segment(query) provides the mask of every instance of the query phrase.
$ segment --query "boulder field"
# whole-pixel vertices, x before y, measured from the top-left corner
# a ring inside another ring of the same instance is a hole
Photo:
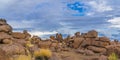
[[[13,59],[20,55],[27,55],[30,53],[26,52],[28,50],[31,54],[35,51],[39,49],[50,49],[52,52],[52,57],[48,59],[51,60],[108,60],[108,56],[112,53],[115,53],[120,59],[120,42],[117,40],[112,41],[108,38],[104,36],[103,37],[99,37],[98,34],[98,32],[94,30],[88,31],[87,33],[83,33],[77,32],[73,35],[75,36],[69,36],[69,35],[65,38],[63,38],[62,34],[57,33],[55,36],[50,36],[50,38],[45,40],[42,40],[40,37],[36,36],[32,36],[25,30],[22,32],[13,32],[13,28],[8,24],[7,23],[5,19],[0,19],[0,60],[15,60]],[[32,44],[34,46],[25,46],[28,44]],[[34,58],[34,56],[32,60],[36,60]]]

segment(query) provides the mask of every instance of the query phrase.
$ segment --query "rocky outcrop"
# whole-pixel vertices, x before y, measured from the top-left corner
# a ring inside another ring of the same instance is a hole
[[[25,37],[25,34],[18,32],[13,32],[12,34],[13,38],[20,39],[25,39],[26,35]]]
[[[73,44],[74,49],[75,48],[79,48],[79,46],[80,46],[84,39],[85,38],[75,38]]]
[[[6,51],[4,52],[8,55],[19,55],[17,54],[22,55],[20,54],[25,55],[25,49],[22,45],[18,44],[9,44],[11,45],[7,44],[5,45],[0,45],[0,49],[4,51]]]
[[[62,34],[58,34],[57,32],[56,36],[56,40],[59,42],[62,42],[63,40]]]
[[[9,33],[12,32],[12,27],[11,26],[7,24],[6,20],[2,19],[0,19],[0,32],[5,32]]]
[[[101,54],[106,53],[107,49],[105,49],[107,48],[105,47],[110,45],[110,39],[106,37],[98,37],[98,32],[94,30],[90,30],[92,31],[87,31],[89,32],[85,33],[80,34],[80,32],[76,32],[75,35],[76,36],[69,37],[69,41],[67,38],[67,43],[69,47],[77,49],[84,49],[90,51],[88,52],[92,51],[93,53],[97,53]],[[82,51],[81,53],[83,53]]]
[[[0,32],[0,40],[12,38],[12,36],[4,32]]]
[[[94,30],[88,31],[87,33],[83,33],[77,32],[73,35],[75,36],[69,36],[69,34],[67,38],[63,38],[62,34],[58,34],[58,32],[54,37],[54,35],[49,37],[51,38],[44,40],[43,41],[40,37],[36,36],[32,36],[31,38],[31,36],[27,31],[27,30],[22,31],[24,32],[14,32],[12,31],[12,27],[8,24],[7,23],[5,19],[0,19],[0,59],[3,58],[5,57],[3,56],[8,56],[10,55],[11,57],[15,55],[27,55],[28,53],[26,52],[27,50],[31,52],[32,55],[34,51],[38,49],[51,49],[51,51],[56,53],[56,52],[58,53],[62,51],[67,52],[74,52],[87,56],[94,56],[96,55],[101,56],[99,58],[97,57],[90,59],[87,60],[95,60],[93,59],[102,60],[106,60],[108,55],[109,56],[112,53],[116,53],[119,57],[120,55],[120,42],[116,40],[115,41],[111,41],[109,38],[105,37],[100,37],[98,36],[98,32]],[[70,57],[66,58],[61,58],[64,60],[73,59]],[[51,59],[55,59],[58,60],[57,57],[58,59],[57,55],[56,57],[52,57]],[[3,54],[4,52],[5,54],[5,55]],[[5,58],[4,60],[6,60]],[[8,58],[7,60],[9,60]],[[1,55],[2,54],[4,55]]]
[[[103,55],[101,55],[98,60],[108,60],[108,57]]]
[[[0,54],[4,54],[2,55],[0,55],[0,60],[2,59],[5,60],[11,60],[6,58],[8,57],[6,56],[11,56],[11,57],[15,55],[26,55],[27,53],[26,54],[26,50],[25,46],[27,41],[25,40],[27,39],[26,36],[27,36],[31,37],[30,36],[25,30],[24,33],[17,32],[13,32],[12,29],[12,27],[8,24],[7,23],[5,19],[0,19]],[[5,53],[5,57],[4,55]]]
[[[40,41],[38,46],[40,47],[38,48],[49,48],[51,44],[51,42],[49,41]]]
[[[2,59],[3,60],[12,60],[9,55],[7,55],[4,51],[0,49],[0,60]]]
[[[120,59],[120,44],[116,45],[112,45],[106,46],[107,51],[106,54],[109,55],[113,53],[117,54],[117,55]]]
[[[92,46],[91,46],[86,47],[90,50],[91,50],[97,53],[103,53],[107,51],[105,48],[103,48]]]
[[[88,31],[88,33],[82,33],[81,36],[85,38],[94,38],[98,37],[98,32],[94,30],[90,30],[92,31]]]

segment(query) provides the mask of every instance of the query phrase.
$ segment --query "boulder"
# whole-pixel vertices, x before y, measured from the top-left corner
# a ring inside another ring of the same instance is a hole
[[[8,25],[1,25],[0,28],[0,32],[6,32],[9,33],[7,32],[12,32],[12,27]]]
[[[87,33],[81,33],[81,37],[86,38],[87,37]]]
[[[0,19],[0,25],[6,25],[7,24],[5,19]]]
[[[39,44],[39,43],[41,40],[41,38],[37,36],[33,36],[31,39],[32,44]]]
[[[97,38],[98,36],[98,32],[94,30],[90,30],[92,31],[88,31],[88,33],[83,33],[82,32],[81,37],[88,38]]]
[[[55,36],[50,36],[51,41],[52,40],[55,40]]]
[[[96,55],[95,54],[93,51],[89,50],[86,49],[85,51],[85,55],[90,56]]]
[[[106,49],[104,48],[92,46],[91,46],[86,47],[90,50],[91,50],[96,53],[105,53],[106,51]]]
[[[58,43],[51,43],[50,47],[57,47]]]
[[[79,49],[75,51],[76,53],[85,54],[85,50]]]
[[[12,38],[13,37],[8,34],[4,32],[0,32],[0,40]]]
[[[25,37],[25,34],[18,32],[13,32],[12,35],[14,38],[21,39],[25,39],[26,35]]]
[[[110,44],[108,42],[96,41],[92,41],[92,44],[93,46],[102,47],[108,46]]]
[[[27,31],[28,30],[24,30],[23,33],[24,35],[25,33],[25,37],[28,39],[32,37],[31,36]]]
[[[98,60],[108,60],[108,57],[103,55],[101,55]]]
[[[81,43],[81,47],[85,47],[84,48],[88,46],[92,45],[92,41],[94,41],[89,38],[87,38]]]
[[[14,43],[21,44],[23,46],[25,46],[27,42],[27,41],[24,40],[26,39],[16,39],[14,38],[12,39]]]
[[[83,42],[84,38],[75,38],[73,44],[73,46],[75,49],[79,47],[82,42]]]
[[[0,50],[0,60],[11,60],[9,55],[7,55],[1,48]]]
[[[10,39],[4,39],[3,42],[3,44],[12,44],[12,40]]]
[[[50,48],[51,42],[49,41],[40,41],[38,45],[39,48]]]
[[[0,49],[4,51],[6,51],[4,52],[8,55],[21,55],[19,54],[24,55],[25,53],[25,49],[22,45],[18,44],[14,44],[8,45],[10,44],[3,44],[5,45],[0,45]]]
[[[94,38],[98,37],[98,32],[94,30],[90,30],[92,31],[88,31],[87,36],[87,37]]]
[[[110,39],[106,37],[99,37],[99,40],[105,42],[110,42]]]
[[[76,32],[75,35],[75,37],[80,37],[80,32]]]
[[[114,41],[112,41],[111,40],[110,45],[117,45],[119,44]]]
[[[68,38],[64,38],[64,42],[67,43],[69,42],[71,38],[69,34],[67,37]]]
[[[92,51],[87,49],[83,50],[84,49],[82,49],[76,50],[77,53],[84,54],[88,56],[92,56],[96,54]]]
[[[35,50],[36,51],[37,51],[41,48],[38,48],[38,45],[33,45],[33,46],[28,48],[31,53],[33,54]]]
[[[56,36],[56,40],[59,42],[62,42],[63,40],[62,34],[58,34],[57,32]]]
[[[112,45],[106,46],[107,51],[106,54],[109,55],[113,53],[117,54],[117,55],[120,59],[120,44],[116,45]]]

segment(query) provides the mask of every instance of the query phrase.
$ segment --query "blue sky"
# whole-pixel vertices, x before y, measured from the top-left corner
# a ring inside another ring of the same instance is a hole
[[[100,36],[107,36],[111,38],[112,39],[120,39],[120,6],[120,0],[33,0],[35,1],[27,0],[0,0],[0,18],[5,18],[8,22],[14,29],[14,31],[21,31],[25,29],[29,31],[31,34],[41,36],[39,37],[44,37],[44,35],[54,34],[60,32],[58,33],[68,34],[72,34],[78,31],[82,32],[86,32],[94,29],[98,31]]]

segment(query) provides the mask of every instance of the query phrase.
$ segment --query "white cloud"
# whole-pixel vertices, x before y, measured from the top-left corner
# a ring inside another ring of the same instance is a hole
[[[107,21],[112,24],[113,25],[111,25],[108,27],[120,28],[120,17],[116,17]]]
[[[107,5],[107,1],[103,0],[99,0],[97,1],[91,1],[90,0],[89,5],[93,6],[91,7],[98,12],[102,12],[114,10],[113,9],[110,5]]]
[[[9,24],[14,28],[29,28],[33,27],[32,23],[33,21],[26,22],[28,21],[24,20],[26,21],[23,20],[18,22],[17,20],[15,21],[16,20],[12,21],[8,21]]]
[[[58,33],[59,32],[54,31],[50,32],[48,31],[44,32],[36,31],[31,31],[33,32],[28,32],[32,35],[41,36],[46,35],[50,35]]]
[[[87,13],[88,16],[94,15],[94,13],[92,12]]]

